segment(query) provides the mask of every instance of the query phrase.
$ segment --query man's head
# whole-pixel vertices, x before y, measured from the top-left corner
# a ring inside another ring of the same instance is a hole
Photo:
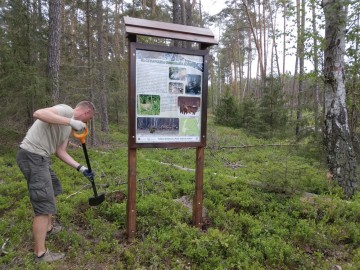
[[[76,106],[74,110],[74,119],[79,120],[85,123],[92,119],[94,115],[96,110],[94,105],[92,102],[88,101],[80,101]]]

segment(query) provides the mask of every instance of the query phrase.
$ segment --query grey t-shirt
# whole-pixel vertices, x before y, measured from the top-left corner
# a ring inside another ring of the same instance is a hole
[[[28,131],[25,137],[20,145],[21,148],[33,153],[48,157],[52,154],[56,152],[57,147],[62,143],[69,138],[71,131],[71,127],[64,125],[49,124],[37,119]],[[74,111],[70,106],[64,104],[60,104],[55,106],[56,109],[59,115],[66,117],[71,118],[73,117]]]

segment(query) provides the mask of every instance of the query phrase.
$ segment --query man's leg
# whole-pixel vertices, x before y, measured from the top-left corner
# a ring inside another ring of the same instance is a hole
[[[34,246],[34,250],[36,258],[35,259],[36,262],[51,262],[59,260],[65,257],[65,253],[58,253],[50,252],[47,248],[46,250],[45,240],[47,232],[48,224],[51,223],[51,214],[40,214],[42,215],[37,215],[34,217],[33,224]]]
[[[55,261],[64,258],[65,254],[63,253],[57,253],[49,252],[46,248],[45,241],[49,226],[51,226],[52,222],[51,218],[52,214],[46,214],[49,213],[56,213],[55,193],[52,187],[52,178],[48,168],[49,166],[49,159],[39,155],[31,153],[25,150],[20,149],[17,154],[17,162],[27,181],[30,199],[34,210],[35,216],[33,220],[33,228],[32,226],[34,241],[34,252],[36,256],[35,261],[38,262],[42,261],[49,262]],[[40,164],[45,164],[45,166],[40,166]]]
[[[48,223],[47,227],[47,231],[48,233],[51,229],[52,231],[52,215],[49,215]]]
[[[46,234],[48,230],[49,222],[51,225],[51,216],[50,214],[48,215],[36,215],[33,220],[33,226],[34,246],[34,252],[36,256],[40,256],[46,252],[46,248],[45,244]]]

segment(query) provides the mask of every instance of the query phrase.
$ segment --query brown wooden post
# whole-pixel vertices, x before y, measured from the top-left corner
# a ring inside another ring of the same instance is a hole
[[[127,211],[126,229],[128,241],[131,242],[134,240],[136,232],[136,148],[131,148],[130,146],[131,136],[133,136],[132,132],[129,132],[128,143],[128,190],[127,207]],[[132,115],[133,111],[131,109],[133,96],[132,93],[134,90],[130,88],[133,87],[134,83],[129,83],[128,100],[128,111],[129,115],[128,120],[128,127],[129,131],[134,130],[134,124],[132,120],[134,116]],[[135,72],[134,67],[131,63],[131,58],[133,57],[129,52],[128,59],[129,59],[128,78],[129,82],[133,82],[135,79]],[[128,35],[129,45],[137,40],[136,35]]]
[[[195,184],[195,192],[193,200],[193,205],[192,222],[195,227],[202,228],[202,223],[203,189],[203,183],[204,161],[204,147],[196,147],[196,161]],[[200,43],[200,50],[206,50],[209,46],[209,44]],[[206,110],[202,114],[205,120],[204,123],[206,125]],[[204,96],[206,105],[208,100],[206,99],[207,95]],[[206,73],[203,77],[207,78],[208,74]],[[206,127],[204,129],[204,133],[206,133]],[[202,89],[207,90],[208,89]]]
[[[192,221],[193,225],[200,228],[202,224],[202,212],[203,190],[203,179],[204,157],[204,147],[197,147],[196,152],[196,159],[195,186],[195,192],[193,200],[193,212]]]
[[[128,241],[131,242],[133,241],[135,237],[136,227],[136,149],[133,149],[129,148],[128,151],[128,188],[127,211],[127,233]]]

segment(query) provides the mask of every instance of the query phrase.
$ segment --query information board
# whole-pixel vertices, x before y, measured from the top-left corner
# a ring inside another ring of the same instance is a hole
[[[203,116],[206,115],[206,108],[207,76],[207,72],[205,72],[205,58],[207,55],[207,51],[172,48],[170,52],[168,47],[155,46],[153,45],[148,47],[143,44],[135,44],[133,55],[135,58],[135,87],[132,96],[135,112],[133,112],[135,124],[134,137],[136,144],[191,143],[193,145],[198,145],[202,144],[202,138],[205,138]]]

